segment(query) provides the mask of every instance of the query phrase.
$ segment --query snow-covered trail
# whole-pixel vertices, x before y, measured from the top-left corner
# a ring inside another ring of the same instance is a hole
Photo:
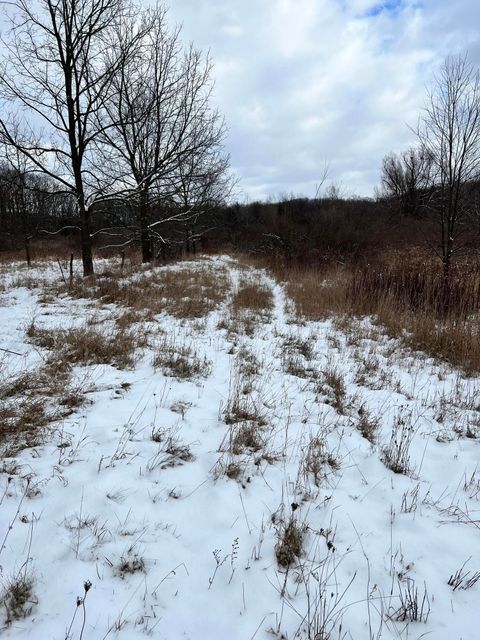
[[[272,290],[274,304],[268,315],[255,316],[245,332],[232,314],[231,296],[201,322],[159,315],[154,322],[176,345],[188,345],[205,365],[204,374],[180,380],[152,367],[152,348],[146,347],[133,370],[119,370],[110,365],[78,366],[73,375],[83,383],[89,402],[52,428],[44,443],[4,460],[0,489],[1,582],[6,590],[14,577],[28,575],[33,581],[29,615],[6,624],[5,605],[1,613],[5,638],[60,639],[144,638],[174,639],[329,638],[422,638],[475,640],[479,584],[453,590],[447,580],[468,560],[465,571],[480,571],[480,501],[478,379],[464,379],[460,373],[405,350],[366,321],[297,322],[281,286],[265,274],[224,257],[211,260],[226,267],[234,289],[249,279]],[[35,366],[46,354],[29,343],[25,331],[33,316],[42,327],[71,326],[93,312],[107,323],[114,307],[67,297],[42,303],[40,289],[9,288],[0,296],[1,346],[25,354],[20,365],[13,355],[4,357],[4,372]],[[286,568],[279,560],[279,549],[291,522],[301,534],[301,550]],[[408,473],[394,473],[386,464],[403,441],[407,450]],[[85,600],[85,626],[83,604],[75,605],[87,580],[93,584]],[[419,611],[410,610],[417,589]],[[184,263],[184,268],[197,269],[197,263]]]

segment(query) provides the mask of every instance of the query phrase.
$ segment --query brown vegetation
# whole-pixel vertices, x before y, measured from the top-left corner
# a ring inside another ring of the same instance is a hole
[[[44,429],[49,423],[67,416],[76,408],[84,402],[84,397],[80,389],[70,385],[69,363],[52,357],[46,364],[34,371],[25,371],[9,377],[8,381],[0,384],[0,443],[3,455],[10,456],[26,446],[30,447],[35,446],[41,441]]]
[[[194,268],[180,264],[176,269],[137,270],[130,273],[128,278],[122,276],[120,271],[106,270],[96,277],[88,280],[76,279],[71,287],[64,285],[61,290],[73,296],[97,299],[106,304],[117,304],[141,311],[147,311],[154,314],[166,312],[177,318],[190,319],[203,317],[217,307],[225,298],[229,291],[230,283],[225,269],[213,266],[206,261],[199,261]]]
[[[243,279],[240,283],[239,287],[234,296],[232,302],[232,311],[239,314],[243,311],[249,311],[261,315],[269,315],[273,307],[273,295],[270,287],[259,281]]]
[[[386,252],[370,263],[355,268],[339,267],[329,267],[324,270],[273,265],[272,270],[285,285],[286,291],[294,302],[297,318],[308,320],[322,320],[336,315],[371,316],[390,335],[401,338],[407,346],[462,367],[467,373],[480,372],[480,342],[478,338],[480,327],[480,263],[473,257],[458,260],[451,270],[448,287],[445,283],[440,262],[420,248]]]
[[[68,364],[112,364],[120,368],[125,368],[133,366],[137,349],[146,345],[146,332],[139,328],[132,329],[116,328],[99,330],[87,322],[84,326],[62,329],[44,329],[38,328],[33,324],[29,327],[28,336],[35,345],[45,348],[55,353],[55,360]]]

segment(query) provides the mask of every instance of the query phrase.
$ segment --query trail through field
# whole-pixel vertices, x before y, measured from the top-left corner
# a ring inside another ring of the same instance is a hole
[[[419,353],[408,352],[369,319],[333,318],[315,322],[300,319],[281,285],[263,271],[222,256],[115,276],[125,289],[78,294],[63,289],[54,264],[23,271],[17,264],[1,270],[0,346],[23,355],[1,354],[0,414],[3,454],[0,478],[0,628],[5,639],[101,640],[105,638],[214,640],[432,638],[436,640],[477,640],[480,585],[480,410],[479,381]],[[48,425],[13,447],[12,422],[20,405],[26,422],[26,399],[41,398],[41,405],[28,405],[30,411],[47,411]],[[61,397],[40,389],[51,364],[75,353],[79,359],[62,370]],[[177,278],[193,279],[203,293],[193,309],[188,291],[172,301],[165,292]],[[100,339],[125,343],[113,360],[98,354]],[[152,286],[132,302],[134,288],[145,287],[149,277]],[[135,336],[133,360],[122,360]],[[35,389],[27,384],[42,370]],[[75,330],[83,330],[80,348]]]

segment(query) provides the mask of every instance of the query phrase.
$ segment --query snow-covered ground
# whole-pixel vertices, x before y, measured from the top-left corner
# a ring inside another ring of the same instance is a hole
[[[75,366],[70,383],[80,387],[88,402],[53,423],[35,446],[12,452],[2,460],[0,479],[0,576],[2,587],[1,630],[5,638],[96,640],[107,638],[141,639],[242,640],[277,638],[321,640],[430,637],[436,640],[476,640],[478,636],[480,582],[474,581],[480,568],[480,410],[479,381],[419,354],[410,353],[367,321],[336,319],[320,322],[298,322],[281,286],[261,271],[242,266],[225,256],[160,269],[226,268],[233,292],[204,319],[181,319],[163,312],[147,322],[151,335],[133,367],[121,370],[109,364]],[[26,371],[36,372],[48,356],[48,349],[34,345],[27,334],[32,321],[41,329],[74,327],[95,315],[97,325],[107,327],[118,309],[98,301],[44,294],[43,284],[60,280],[58,266],[51,264],[25,271],[20,265],[3,265],[0,275],[0,347],[14,352],[0,354],[3,384]],[[248,327],[229,306],[237,286],[249,279],[273,291],[272,312],[252,315]],[[152,360],[165,347],[182,351],[192,366],[192,377],[180,377]],[[13,614],[12,587],[27,584],[26,601]]]

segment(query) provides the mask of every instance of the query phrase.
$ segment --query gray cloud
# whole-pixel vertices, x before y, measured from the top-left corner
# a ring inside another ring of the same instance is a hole
[[[424,100],[425,86],[446,55],[468,50],[472,61],[480,64],[480,4],[473,0],[384,0],[182,0],[175,0],[170,9],[171,20],[183,23],[183,37],[211,51],[215,66],[215,100],[226,117],[229,128],[227,147],[244,191],[251,198],[263,198],[285,192],[313,194],[325,163],[329,162],[331,179],[342,183],[349,193],[371,195],[379,179],[379,168],[383,155],[392,150],[401,150],[412,142],[413,136],[407,125],[415,123]]]

